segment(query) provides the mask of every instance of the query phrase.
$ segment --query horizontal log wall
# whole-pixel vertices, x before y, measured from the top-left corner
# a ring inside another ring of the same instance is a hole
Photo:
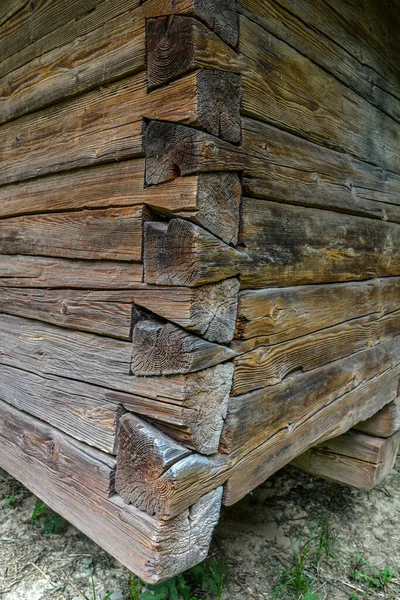
[[[90,473],[100,460],[112,473],[111,499],[104,491],[86,500],[91,530],[75,515],[81,494],[60,487],[52,471],[45,476],[50,491],[44,499],[148,581],[168,578],[204,557],[222,500],[231,505],[279,469],[314,446],[358,428],[359,435],[394,435],[400,367],[400,166],[398,148],[400,115],[399,68],[393,57],[397,39],[388,26],[398,13],[377,11],[375,0],[359,0],[353,5],[321,1],[191,0],[92,0],[88,3],[37,0],[34,7],[9,0],[0,9],[0,141],[2,166],[0,182],[0,412],[17,424],[10,432],[4,466],[40,495],[36,480],[44,475],[48,460],[40,449],[28,469],[18,433],[38,427],[50,447],[60,447],[67,482],[71,455]],[[359,20],[360,11],[372,17],[369,32]],[[99,510],[109,533],[106,542],[98,523]],[[57,493],[72,504],[70,510],[56,500]],[[85,464],[84,448],[93,461]]]

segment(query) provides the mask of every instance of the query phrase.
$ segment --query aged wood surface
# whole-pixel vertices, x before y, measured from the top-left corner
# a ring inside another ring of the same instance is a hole
[[[298,51],[329,72],[343,84],[358,93],[366,100],[396,120],[400,119],[400,95],[396,87],[398,66],[390,64],[391,55],[388,51],[392,36],[386,36],[385,40],[386,44],[378,50],[371,44],[371,8],[376,10],[377,3],[372,3],[368,8],[362,1],[351,4],[344,2],[329,3],[317,0],[312,3],[306,0],[268,0],[261,2],[254,0],[241,0],[238,4],[238,10],[251,20],[256,22],[267,31],[284,40]],[[367,14],[370,29],[362,31],[364,26],[359,14]],[[349,15],[345,15],[346,11],[353,12],[353,19],[349,20]],[[383,10],[380,10],[380,19],[375,21],[374,25],[382,19]],[[393,26],[390,34],[395,34]],[[394,17],[393,10],[390,19]]]
[[[214,284],[194,288],[170,287],[164,288],[140,283],[136,283],[136,290],[86,290],[4,287],[0,297],[0,312],[38,320],[68,328],[91,332],[127,340],[132,338],[134,304],[145,308],[211,341],[226,343],[233,339],[237,310],[239,282],[234,278]]]
[[[144,265],[146,282],[164,285],[182,285],[197,286],[240,274],[241,288],[285,287],[291,285],[359,280],[400,274],[400,229],[397,225],[333,212],[244,198],[242,202],[242,228],[240,238],[240,251],[222,243],[206,231],[194,225],[177,219],[169,223],[145,223]]]
[[[190,17],[177,15],[173,17],[160,17],[156,19],[151,19],[146,22],[146,33],[148,64],[148,81],[150,89],[164,84],[193,70],[200,69],[214,69],[221,71],[220,75],[223,81],[225,72],[239,72],[237,54],[227,46],[222,40],[199,21]],[[240,141],[240,129],[237,130],[238,137],[229,141]],[[233,103],[240,101],[240,97],[228,99]],[[234,90],[235,95],[239,96]]]
[[[359,421],[369,418],[382,408],[382,398],[378,396],[378,402],[375,394],[383,386],[400,373],[400,366],[396,365],[370,379],[366,379],[352,390],[326,406],[325,399],[321,409],[299,420],[293,428],[285,426],[266,441],[262,441],[252,450],[244,453],[239,457],[241,450],[238,449],[235,467],[224,488],[224,503],[230,505],[236,502],[274,473],[307,449],[320,441],[341,435]]]
[[[392,468],[395,462],[400,442],[400,433],[397,433],[386,439],[367,435],[351,430],[341,436],[331,439],[309,450],[295,459],[291,464],[312,475],[347,485],[358,489],[369,490],[382,481]]]
[[[284,286],[297,284],[335,282],[367,279],[377,277],[400,275],[400,228],[395,224],[327,211],[244,198],[242,202],[243,220],[241,239],[246,252],[253,262],[247,267],[241,268],[241,284],[244,288],[251,287]]]
[[[239,282],[236,278],[229,278],[219,282],[194,288],[180,287],[167,287],[146,285],[134,294],[134,300],[137,305],[144,307],[152,312],[189,330],[213,342],[227,343],[233,339],[237,313]]]
[[[353,429],[369,435],[385,438],[389,437],[400,430],[400,402],[397,391],[398,381],[395,380],[392,385],[385,389],[385,393],[389,393],[393,400],[369,419],[365,421],[356,424]]]
[[[193,221],[203,226],[227,243],[237,244],[239,221],[239,206],[241,194],[240,180],[236,173],[209,173],[179,178],[157,186],[143,187],[145,167],[144,159],[140,159],[128,160],[113,164],[106,164],[38,178],[0,187],[0,217],[7,217],[81,209],[93,209],[113,207],[138,206],[145,204],[170,217],[179,216]]]
[[[234,359],[235,371],[232,391],[232,395],[240,395],[263,387],[280,383],[285,377],[294,372],[306,372],[360,351],[390,340],[400,335],[400,311],[396,311],[378,319],[374,315],[350,320],[350,321],[275,345],[261,346]]]
[[[106,388],[108,400],[163,424],[171,429],[171,435],[185,441],[200,452],[210,454],[217,451],[233,375],[233,364],[223,364],[191,374],[146,378],[131,375],[132,344],[124,341],[56,327],[39,322],[3,314],[0,318],[1,343],[0,364],[27,371],[42,377],[53,376]]]
[[[195,287],[235,276],[242,272],[242,264],[250,261],[246,255],[226,244],[199,226],[180,219],[174,219],[168,223],[154,222],[147,222],[144,226],[144,253],[143,257],[145,274],[144,278],[146,282],[152,284],[173,286],[178,285]]]
[[[243,114],[265,122],[269,122],[318,144],[347,153],[360,159],[395,172],[400,173],[400,160],[398,154],[398,123],[340,82],[290,45],[270,34],[266,34],[264,29],[244,16],[240,16],[240,41],[239,46],[243,93]],[[377,138],[372,132],[380,131],[381,135]],[[307,78],[300,75],[307,72]]]
[[[132,207],[76,211],[71,212],[24,216],[0,220],[0,252],[10,254],[37,255],[67,258],[96,259],[131,261],[140,262],[142,251],[142,207]]]
[[[39,375],[2,364],[0,371],[0,399],[14,406],[19,409],[36,417],[63,431],[74,438],[112,454],[116,454],[116,435],[119,416],[125,411],[122,406],[123,394],[119,396],[104,388],[80,382],[45,374]]]
[[[146,131],[147,182],[151,185],[174,179],[179,175],[226,170],[243,171],[243,187],[246,196],[276,200],[287,203],[331,209],[337,211],[396,222],[400,221],[399,195],[400,185],[399,175],[337,151],[323,147],[289,133],[250,118],[242,118],[242,145],[234,146],[216,137],[184,126],[171,123],[151,123]]]
[[[222,436],[221,449],[228,453],[242,446],[244,452],[256,447],[266,436],[270,437],[281,432],[294,437],[298,426],[293,424],[299,420],[310,418],[317,413],[317,408],[333,407],[335,399],[354,389],[362,382],[377,376],[382,372],[395,367],[400,363],[400,337],[305,373],[294,374],[278,385],[266,387],[243,395],[230,398],[229,409]],[[382,406],[392,399],[385,396]]]
[[[257,290],[244,290],[240,292],[234,346],[239,351],[251,350],[262,344],[276,344],[354,319],[368,315],[382,316],[397,309],[399,305],[400,289],[400,278],[373,279],[363,282],[355,282],[300,286],[284,288],[269,288]]]
[[[116,494],[108,499],[115,463],[113,459],[78,442],[39,421],[15,409],[0,401],[0,457],[1,465],[31,491],[120,561],[128,568],[147,581],[152,582],[168,579],[195,564],[206,557],[214,527],[218,521],[221,501],[221,489],[204,496],[193,506],[169,522],[160,521],[133,507],[129,507]]]
[[[241,154],[233,159],[243,171],[243,181],[244,195],[290,203],[331,209],[335,211],[351,213],[396,222],[400,222],[400,208],[399,201],[400,179],[399,175],[381,169],[348,155],[316,144],[267,124],[261,123],[253,119],[244,118],[242,135],[243,139]]]
[[[207,341],[184,330],[171,323],[166,323],[149,319],[143,319],[133,327],[133,345],[131,367],[132,373],[137,376],[152,376],[169,375],[193,372],[208,368],[233,358],[236,353],[227,347]]]
[[[289,414],[282,415],[283,424],[265,434],[265,423],[261,435],[251,437],[250,443],[243,445],[227,455],[219,454],[209,457],[193,454],[178,457],[163,471],[161,464],[166,465],[161,457],[157,458],[158,467],[152,468],[153,451],[159,453],[157,440],[161,440],[162,456],[176,456],[176,443],[160,435],[159,431],[136,417],[129,415],[123,418],[129,423],[123,435],[129,432],[129,437],[123,441],[125,450],[122,459],[125,464],[137,462],[140,475],[138,480],[130,479],[126,486],[122,485],[125,500],[139,504],[142,509],[170,519],[195,501],[201,493],[215,488],[225,482],[224,503],[230,504],[234,503],[284,465],[319,441],[344,433],[356,423],[373,415],[391,400],[378,394],[379,390],[400,373],[400,364],[391,356],[393,348],[387,347],[384,354],[379,346],[380,352],[379,357],[375,349],[367,352],[364,367],[367,376],[356,370],[354,360],[346,375],[342,375],[340,387],[328,403],[320,382],[319,399],[309,390],[308,401],[318,408],[310,416],[309,409],[302,405],[304,398],[300,399],[293,406],[295,424],[288,428],[287,422],[293,417]],[[277,401],[278,411],[283,412],[281,396]],[[258,407],[253,405],[252,410],[254,415]],[[324,372],[319,381],[327,378]]]
[[[236,45],[237,41],[237,15],[230,3],[205,3],[201,0],[151,0],[140,6],[138,0],[125,0],[121,2],[90,0],[84,8],[76,3],[68,8],[74,16],[71,20],[57,22],[53,17],[54,7],[43,5],[43,14],[48,13],[42,24],[47,33],[44,37],[37,34],[41,31],[36,29],[37,11],[21,11],[13,23],[3,26],[0,32],[0,54],[5,57],[0,67],[0,87],[3,91],[0,97],[0,122],[15,118],[103,84],[123,77],[146,68],[145,19],[161,15],[188,14],[202,20],[227,42]],[[29,22],[29,44],[23,47],[22,38],[27,38],[26,26]],[[58,9],[58,1],[56,14],[58,19],[63,18],[63,11]],[[86,14],[78,15],[79,8]],[[95,9],[91,11],[91,3]]]
[[[133,158],[142,156],[142,119],[168,119],[199,127],[212,122],[213,127],[219,127],[218,113],[224,110],[224,104],[219,97],[212,98],[212,87],[207,93],[208,107],[216,112],[215,118],[210,121],[208,113],[198,102],[198,88],[209,81],[211,86],[215,83],[215,79],[204,78],[200,71],[190,74],[148,94],[146,84],[146,73],[142,72],[119,81],[110,83],[75,98],[70,99],[5,124],[0,128],[1,158],[5,165],[0,175],[0,184],[5,184],[43,175],[100,163],[114,162],[123,158]],[[52,152],[47,152],[50,144]]]
[[[87,261],[58,258],[53,258],[19,255],[6,255],[0,254],[0,287],[31,288],[64,288],[67,281],[70,288],[87,289],[135,289],[143,282],[143,265],[139,263],[134,263],[110,261]]]

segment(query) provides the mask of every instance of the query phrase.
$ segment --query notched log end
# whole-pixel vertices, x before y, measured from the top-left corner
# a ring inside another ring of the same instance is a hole
[[[144,229],[144,257],[145,279],[146,283],[153,283],[161,285],[188,285],[197,278],[195,227],[189,222],[178,219],[174,219],[168,223],[146,223]]]
[[[233,143],[239,143],[241,140],[241,119],[240,115],[241,103],[241,79],[239,75],[222,71],[206,70],[198,71],[197,77],[198,89],[198,123],[199,127],[212,134],[220,138]]]
[[[158,516],[163,513],[165,500],[162,489],[158,490],[157,484],[159,477],[174,464],[190,454],[188,450],[145,421],[130,413],[121,416],[120,422],[116,477],[115,484],[116,491],[128,504],[132,504],[152,516]]]
[[[170,548],[162,553],[162,560],[158,565],[157,581],[171,578],[194,566],[207,558],[213,532],[219,520],[222,498],[222,486],[203,496],[187,510],[167,523],[169,531]]]
[[[195,173],[198,168],[199,158],[197,140],[198,133],[195,129],[167,122],[151,121],[147,126],[145,132],[146,172],[146,184],[153,185],[175,179],[180,176]]]
[[[148,88],[152,89],[179,77],[192,69],[194,61],[194,55],[195,35],[194,30],[196,22],[193,18],[184,16],[175,15],[149,19],[146,22],[147,74]]]
[[[196,328],[198,332],[208,340],[213,342],[228,343],[233,339],[238,305],[238,299],[240,284],[238,278],[230,278],[220,282],[203,286],[196,289],[194,299],[191,308],[191,322]]]
[[[235,0],[197,0],[199,18],[201,15],[205,21],[221,39],[234,48],[238,45],[239,32],[238,17]]]
[[[197,197],[197,203],[198,211],[196,219],[198,223],[228,244],[236,246],[238,241],[240,214],[240,204],[242,192],[241,182],[238,174],[234,172],[218,172],[214,173],[204,173],[199,175],[199,183]]]
[[[140,322],[134,327],[133,336],[133,343],[131,367],[132,373],[136,376],[151,376],[169,375],[199,371],[235,357],[235,352],[228,348],[205,340],[186,331],[171,323],[166,323],[150,320],[145,320]]]

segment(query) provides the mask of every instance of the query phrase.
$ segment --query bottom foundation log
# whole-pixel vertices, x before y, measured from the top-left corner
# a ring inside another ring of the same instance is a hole
[[[207,556],[213,530],[219,518],[222,494],[222,487],[204,495],[191,507],[169,521],[156,519],[133,507],[126,505],[120,497],[114,493],[115,459],[76,440],[0,400],[0,467],[8,472],[47,504],[144,580],[152,583],[165,580],[195,565]]]
[[[370,490],[381,481],[393,467],[400,444],[400,431],[387,438],[380,438],[351,430],[342,435],[331,439],[309,450],[295,459],[291,464],[312,475],[363,490]]]

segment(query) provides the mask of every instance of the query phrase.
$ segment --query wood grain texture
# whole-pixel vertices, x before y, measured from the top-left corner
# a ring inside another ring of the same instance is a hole
[[[394,28],[391,26],[391,35],[385,35],[385,45],[378,50],[371,42],[371,28],[377,25],[382,26],[384,11],[388,22],[395,17],[394,10],[379,9],[379,16],[367,31],[360,22],[359,14],[368,14],[368,20],[371,24],[372,13],[377,9],[374,2],[368,9],[362,2],[356,2],[351,5],[345,2],[327,3],[318,0],[312,3],[305,0],[281,0],[277,2],[268,0],[261,3],[256,0],[242,0],[238,4],[238,10],[251,20],[256,22],[268,32],[283,40],[331,74],[343,84],[359,94],[366,100],[398,121],[400,116],[399,107],[399,94],[396,88],[396,66],[389,63],[391,58],[388,48],[395,37]],[[353,13],[351,21],[346,11]]]
[[[394,466],[400,442],[400,433],[397,433],[386,439],[367,435],[351,430],[340,436],[333,438],[297,457],[291,464],[296,467],[312,475],[363,490],[370,490],[382,481]]]
[[[267,386],[278,384],[290,374],[296,372],[306,372],[366,349],[388,341],[400,335],[400,310],[378,318],[372,316],[359,318],[300,337],[276,345],[260,346],[255,349],[234,358],[235,370],[232,391],[232,395],[240,395]]]
[[[189,568],[206,557],[214,527],[218,521],[221,502],[221,489],[204,496],[195,504],[176,518],[167,522],[152,518],[141,511],[127,505],[116,495],[108,498],[110,480],[113,476],[115,463],[113,459],[78,442],[39,421],[0,401],[0,465],[51,507],[143,579],[152,583],[167,579]]]
[[[334,401],[345,393],[355,389],[363,382],[395,367],[400,363],[400,336],[393,340],[354,354],[306,373],[294,374],[278,385],[266,387],[243,395],[230,398],[228,414],[224,427],[220,449],[229,454],[240,447],[243,455],[267,437],[272,438],[280,434],[291,437],[297,430],[297,423],[303,419],[309,419],[321,409],[334,405]],[[385,396],[383,404],[377,410],[390,401],[390,397]],[[363,420],[360,418],[351,425]]]
[[[240,77],[236,74],[239,70],[236,53],[204,25],[195,19],[183,16],[175,16],[147,20],[146,27],[147,55],[148,59],[147,70],[149,88],[153,89],[194,70],[203,69],[199,101],[203,106],[203,111],[213,119],[219,114],[210,114],[211,105],[217,96],[220,109],[219,119],[213,127],[207,127],[208,131],[228,141],[239,142],[241,138],[240,127],[240,110],[241,92]],[[209,71],[214,69],[214,74]]]
[[[133,305],[141,306],[166,319],[213,342],[226,343],[233,339],[237,309],[239,282],[234,278],[222,282],[193,289],[189,288],[151,286],[140,283],[136,283],[136,289],[128,290],[87,290],[3,287],[0,296],[0,312],[37,320],[72,329],[76,329],[128,340],[132,339],[133,315]]]
[[[158,212],[170,216],[180,216],[202,225],[228,244],[236,244],[238,239],[239,217],[239,207],[242,188],[237,173],[209,173],[179,178],[153,187],[144,187],[145,160],[139,158],[135,160],[127,160],[110,165],[106,164],[38,178],[0,187],[0,218],[81,209],[93,209],[113,207],[138,206],[146,204]]]
[[[394,399],[369,419],[359,423],[354,426],[353,429],[372,436],[386,438],[391,436],[400,430],[400,402],[397,393],[397,383],[396,379],[387,391]]]
[[[347,154],[323,147],[280,129],[252,119],[243,118],[241,157],[236,158],[238,169],[242,169],[244,195],[274,200],[282,202],[323,208],[396,222],[400,222],[399,192],[400,186],[400,177],[395,173],[384,171],[380,168],[359,160]]]
[[[315,411],[311,414],[308,412],[306,417],[290,427],[286,426],[266,441],[262,441],[252,450],[239,457],[240,449],[236,455],[235,466],[230,477],[225,484],[224,491],[224,503],[230,505],[236,502],[275,472],[313,445],[326,439],[340,435],[349,429],[356,423],[370,417],[382,408],[381,397],[375,395],[377,391],[400,373],[400,365],[388,369],[369,379],[364,378],[360,384],[331,403],[326,403],[325,397],[321,410]]]
[[[145,223],[144,265],[146,282],[155,284],[197,286],[240,274],[242,289],[357,280],[400,275],[399,235],[400,229],[397,225],[332,212],[243,198],[242,203],[242,225],[240,239],[240,251],[223,244],[203,229],[178,219],[168,223]]]
[[[243,226],[240,239],[248,256],[252,259],[251,267],[243,267],[241,271],[241,284],[243,288],[323,283],[368,279],[376,277],[395,276],[400,274],[400,227],[396,224],[309,208],[298,207],[252,199],[243,198],[242,203]]]
[[[0,69],[0,88],[2,92],[0,98],[0,124],[61,101],[98,86],[145,69],[145,21],[141,7],[137,7],[138,1],[116,2],[114,8],[110,7],[110,2],[97,2],[98,6],[91,13],[89,4],[89,13],[77,19],[71,12],[75,26],[70,22],[66,22],[53,33],[58,35],[59,41],[57,45],[49,43],[52,33],[46,38],[32,39],[31,45],[40,44],[41,48],[38,54],[26,59],[25,64],[19,66],[18,55],[9,61],[9,68]],[[107,3],[111,9],[109,19],[103,10]],[[36,35],[33,18],[27,26],[32,27],[31,34]],[[79,17],[79,7],[74,13]],[[121,14],[113,17],[112,12]],[[130,10],[126,10],[130,4]]]
[[[149,378],[132,376],[130,368],[132,348],[131,343],[86,333],[61,328],[4,314],[0,316],[1,345],[0,364],[32,373],[40,377],[53,377],[100,386],[99,398],[104,391],[109,402],[121,405],[126,409],[158,422],[169,428],[171,435],[203,453],[216,453],[227,408],[227,403],[232,383],[233,365],[223,364],[191,374]]]
[[[199,72],[192,73],[168,86],[147,93],[146,74],[142,72],[119,81],[110,83],[81,95],[4,124],[0,129],[1,159],[6,166],[0,176],[0,184],[5,184],[43,175],[91,165],[142,156],[142,119],[169,119],[198,127],[207,126],[209,117],[200,106],[198,100]],[[218,113],[218,103],[216,98],[215,109]]]
[[[131,414],[127,414],[122,418],[119,436],[119,450],[117,466],[116,488],[126,502],[132,504],[150,515],[165,520],[173,518],[192,503],[193,498],[197,498],[217,486],[213,478],[214,473],[218,482],[219,472],[218,457],[207,458],[197,454],[188,453],[184,447],[176,443],[151,425]]]
[[[0,253],[86,259],[93,260],[105,260],[140,261],[142,253],[142,207],[119,208],[75,211],[64,213],[56,213],[16,217],[7,219],[2,219],[0,223]]]
[[[198,226],[180,219],[174,219],[167,224],[159,222],[147,222],[144,226],[144,249],[143,258],[145,273],[144,279],[148,283],[152,284],[173,286],[178,285],[195,287],[232,277],[242,272],[242,264],[249,260],[246,255],[227,245],[217,238]]]
[[[184,330],[171,323],[145,319],[140,321],[134,326],[132,341],[133,345],[131,365],[131,371],[136,376],[152,376],[169,375],[199,371],[227,361],[235,356],[235,352],[227,347],[207,341]]]
[[[22,411],[38,418],[86,444],[96,447],[107,453],[116,454],[117,430],[119,416],[125,411],[122,407],[123,394],[119,399],[105,388],[45,374],[39,375],[2,364],[0,371],[0,399],[12,405]]]
[[[240,292],[234,346],[237,350],[245,352],[264,344],[278,344],[353,319],[369,315],[382,316],[397,309],[399,305],[400,278],[393,277],[381,279],[374,279],[363,282],[353,282],[333,284],[299,286],[284,288],[271,288],[256,290],[244,290]]]
[[[21,255],[8,255],[0,254],[0,287],[31,288],[64,288],[67,280],[69,288],[80,289],[135,289],[143,282],[143,265],[139,263],[134,263],[111,261],[84,261],[60,258],[51,258]]]
[[[241,66],[243,97],[243,114],[264,122],[269,122],[318,144],[349,154],[367,162],[400,173],[400,161],[397,150],[398,142],[398,123],[340,82],[290,45],[270,34],[266,34],[265,29],[241,15],[239,52],[241,56]],[[374,134],[375,130],[382,132],[378,139]],[[307,72],[307,78],[301,75]]]
[[[43,2],[41,24],[46,35],[40,35],[41,28],[37,29],[38,10],[30,11],[24,7],[15,18],[15,22],[4,26],[0,32],[0,54],[5,57],[0,66],[0,122],[4,122],[117,79],[146,68],[145,20],[159,15],[188,14],[201,20],[229,43],[237,44],[237,16],[232,3],[208,2],[201,0],[152,0],[140,5],[138,0],[127,0],[115,2],[111,0],[91,0],[84,8],[75,2],[73,6],[63,7],[58,1],[57,20],[53,16],[54,8]],[[72,19],[62,20],[67,7]],[[29,44],[24,46],[23,39],[29,40]],[[7,52],[12,54],[7,58]]]
[[[164,121],[151,121],[146,128],[144,139],[144,144],[146,155],[146,184],[153,185],[175,179],[180,176],[189,175],[201,172],[236,171],[240,170],[240,149],[229,143],[214,136],[183,125]]]

